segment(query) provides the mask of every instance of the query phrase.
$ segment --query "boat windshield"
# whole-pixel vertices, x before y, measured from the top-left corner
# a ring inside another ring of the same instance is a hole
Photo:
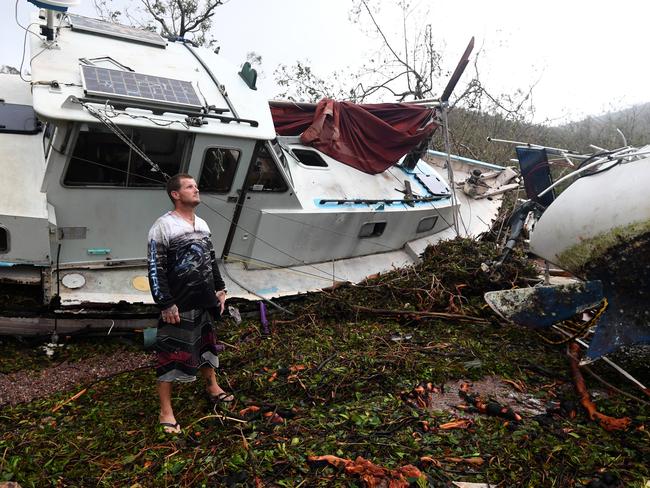
[[[268,143],[270,151],[283,169],[292,186],[293,186],[293,182],[287,158],[280,144],[277,139],[274,139]]]

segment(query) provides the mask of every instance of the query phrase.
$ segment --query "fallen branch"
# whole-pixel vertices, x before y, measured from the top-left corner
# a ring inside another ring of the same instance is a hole
[[[460,429],[466,429],[470,427],[474,422],[470,419],[459,419],[454,421],[448,422],[439,426],[439,428],[443,430]]]
[[[346,474],[359,476],[365,487],[370,487],[388,486],[391,488],[408,488],[412,482],[421,479],[425,479],[423,473],[416,467],[410,464],[394,469],[390,469],[378,466],[360,456],[354,461],[330,455],[323,456],[309,456],[307,460],[310,467],[320,467],[328,464],[344,470]]]
[[[484,460],[479,457],[462,458],[456,457],[446,457],[442,460],[449,462],[466,464],[477,467],[484,465]]]
[[[85,388],[80,391],[62,403],[54,407],[51,411],[53,413],[57,411],[67,404],[72,402],[74,401],[84,394],[87,390],[87,388]]]
[[[435,318],[452,320],[470,322],[483,325],[488,325],[489,321],[485,319],[477,317],[459,314],[440,312],[414,311],[404,310],[406,311],[377,309],[356,305],[352,305],[351,308],[357,311],[378,315],[387,316],[394,316],[405,317],[412,320],[416,320],[424,318]]]
[[[602,378],[602,377],[595,373],[592,369],[587,366],[583,366],[583,369],[591,375],[609,389],[615,392],[633,400],[637,401],[643,405],[650,407],[650,402],[644,400],[626,392],[616,387]],[[648,394],[647,390],[645,394]]]
[[[248,421],[231,417],[225,415],[217,414],[213,414],[202,417],[188,425],[186,428],[188,429],[200,422],[207,419],[214,418],[221,420],[229,420],[238,423],[248,423]]]
[[[582,406],[586,409],[590,419],[598,421],[603,428],[608,431],[625,430],[629,427],[631,420],[629,417],[617,418],[607,416],[598,412],[595,404],[592,402],[579,366],[580,347],[575,341],[569,345],[568,355],[570,359],[570,366],[576,389],[579,395]]]
[[[479,395],[470,393],[470,386],[467,382],[461,385],[459,392],[459,396],[464,400],[474,409],[480,413],[503,418],[510,421],[518,422],[522,422],[522,417],[507,406],[504,406],[494,401],[489,401],[485,402]]]

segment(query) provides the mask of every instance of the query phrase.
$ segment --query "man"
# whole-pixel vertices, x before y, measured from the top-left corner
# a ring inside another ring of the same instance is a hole
[[[194,381],[199,370],[206,383],[206,393],[213,403],[234,401],[234,397],[226,393],[217,383],[214,368],[218,367],[218,350],[213,331],[212,318],[223,313],[226,296],[225,286],[219,271],[207,224],[194,213],[200,202],[199,190],[193,177],[187,174],[177,174],[167,181],[167,192],[174,206],[174,210],[166,213],[155,222],[149,231],[148,262],[150,287],[154,300],[162,312],[158,330],[157,349],[157,361],[158,393],[160,401],[159,421],[165,432],[173,434],[181,433],[181,429],[172,409],[171,396],[173,383]]]

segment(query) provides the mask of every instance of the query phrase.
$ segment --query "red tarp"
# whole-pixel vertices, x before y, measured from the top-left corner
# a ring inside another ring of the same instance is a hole
[[[431,136],[437,125],[433,120],[433,109],[415,105],[393,103],[379,104],[356,104],[349,102],[338,102],[331,99],[324,99],[314,106],[304,104],[270,103],[272,115],[276,131],[280,135],[300,135],[301,143],[313,147],[335,159],[370,174],[380,173],[392,166],[402,157],[424,140]]]

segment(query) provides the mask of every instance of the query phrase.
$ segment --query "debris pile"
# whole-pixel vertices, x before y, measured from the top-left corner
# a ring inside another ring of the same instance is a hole
[[[227,349],[220,355],[219,383],[236,397],[232,404],[205,407],[203,382],[178,385],[173,394],[183,434],[167,438],[158,428],[155,374],[143,358],[133,369],[102,380],[93,378],[19,405],[5,405],[0,416],[0,477],[27,486],[90,486],[98,483],[110,486],[280,486],[324,487],[329,486],[452,486],[463,481],[494,486],[557,486],[576,488],[609,480],[604,473],[612,473],[621,486],[642,485],[650,476],[647,424],[650,406],[624,398],[611,390],[591,390],[597,408],[634,421],[626,431],[608,431],[577,408],[580,398],[574,389],[563,347],[544,343],[526,330],[501,323],[482,302],[484,291],[526,285],[536,280],[536,271],[517,253],[497,277],[482,272],[481,265],[499,254],[494,244],[458,239],[425,250],[421,264],[371,278],[359,285],[348,285],[282,303],[293,310],[294,316],[269,315],[268,335],[256,316],[244,315],[241,322],[220,322],[217,332]],[[51,385],[62,384],[56,366],[65,363],[85,373],[88,365],[119,357],[129,347],[111,337],[85,342],[75,337],[49,357],[36,348],[26,348],[8,341],[0,344],[0,375],[24,374],[26,384],[47,368]],[[589,367],[610,382],[617,382],[598,362]]]
[[[391,317],[403,321],[416,321],[438,319],[457,321],[487,322],[494,316],[485,309],[483,294],[488,291],[529,285],[538,279],[538,271],[522,253],[516,252],[501,268],[498,276],[487,274],[482,268],[483,263],[495,260],[500,252],[493,243],[464,238],[455,238],[426,248],[419,264],[403,268],[381,275],[374,275],[358,285],[339,286],[328,292],[313,295],[303,309],[307,314],[312,313],[321,318],[334,318],[338,320],[358,319],[360,315]]]

